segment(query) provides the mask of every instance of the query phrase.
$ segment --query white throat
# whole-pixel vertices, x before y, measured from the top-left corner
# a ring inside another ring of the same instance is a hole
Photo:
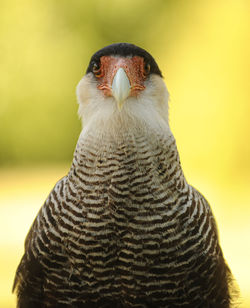
[[[137,97],[128,97],[124,102],[121,110],[118,109],[116,100],[112,97],[105,97],[102,92],[98,89],[95,80],[89,75],[87,75],[82,78],[77,87],[77,96],[79,104],[79,114],[82,119],[83,126],[82,137],[86,134],[95,132],[97,134],[112,134],[113,137],[118,136],[124,133],[135,133],[143,130],[144,133],[152,131],[171,134],[168,123],[168,91],[162,78],[156,75],[152,75],[149,80],[145,83],[146,87]]]

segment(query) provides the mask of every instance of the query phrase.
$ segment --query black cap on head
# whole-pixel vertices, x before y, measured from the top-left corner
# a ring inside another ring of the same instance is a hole
[[[127,43],[117,43],[115,44],[109,45],[101,49],[94,54],[91,59],[88,67],[86,73],[92,72],[93,66],[95,62],[99,64],[101,56],[107,56],[111,55],[124,57],[129,56],[139,56],[144,58],[145,62],[145,63],[150,65],[150,74],[157,74],[162,77],[162,74],[156,62],[152,56],[145,50],[135,45]]]

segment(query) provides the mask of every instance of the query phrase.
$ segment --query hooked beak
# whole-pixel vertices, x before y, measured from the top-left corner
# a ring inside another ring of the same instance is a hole
[[[94,73],[98,81],[97,88],[103,91],[103,94],[108,97],[113,96],[116,101],[120,112],[124,103],[128,97],[136,97],[141,91],[145,89],[144,81],[146,80],[147,75],[145,71],[145,65],[143,57],[136,56],[129,58],[124,57],[102,56],[100,59],[100,69]]]
[[[127,75],[125,71],[121,66],[117,71],[113,79],[112,86],[112,94],[115,99],[116,99],[119,111],[122,109],[123,104],[126,99],[130,94],[131,85]]]

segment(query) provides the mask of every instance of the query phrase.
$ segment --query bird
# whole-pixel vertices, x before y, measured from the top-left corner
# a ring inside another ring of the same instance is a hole
[[[233,276],[224,256],[219,242],[217,225],[211,207],[203,195],[187,182],[183,172],[175,139],[169,126],[168,108],[169,94],[161,70],[152,55],[144,49],[129,43],[115,43],[99,50],[91,58],[85,74],[77,86],[76,93],[79,105],[79,115],[82,120],[82,129],[75,150],[72,163],[66,176],[57,182],[42,206],[31,227],[26,238],[24,254],[16,271],[13,289],[17,296],[17,308],[52,307],[135,307],[140,308],[153,307],[178,308],[228,308],[233,306]]]

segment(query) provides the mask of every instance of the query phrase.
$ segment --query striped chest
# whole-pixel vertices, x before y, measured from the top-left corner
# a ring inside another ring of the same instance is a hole
[[[122,145],[109,148],[102,148],[94,147],[93,142],[84,146],[85,150],[80,153],[76,151],[75,159],[68,177],[66,193],[73,201],[64,203],[74,224],[65,239],[68,249],[68,255],[75,275],[90,286],[94,285],[101,293],[108,289],[114,295],[119,293],[122,289],[129,294],[146,294],[162,288],[160,283],[162,279],[162,284],[171,283],[175,276],[170,279],[165,274],[175,262],[186,233],[182,231],[183,213],[191,204],[190,190],[184,179],[180,168],[174,140],[170,140],[165,146],[166,150],[158,144],[149,144],[144,138],[132,142],[127,146]]]

